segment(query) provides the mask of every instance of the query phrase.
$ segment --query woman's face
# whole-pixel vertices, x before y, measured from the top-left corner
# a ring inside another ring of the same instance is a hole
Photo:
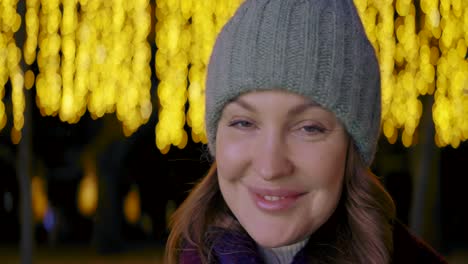
[[[271,91],[253,92],[242,95],[225,107],[218,125],[216,140],[216,154],[217,170],[220,188],[225,201],[242,226],[257,243],[265,247],[275,247],[287,245],[303,240],[317,230],[332,214],[337,206],[342,191],[348,140],[347,135],[343,127],[333,114],[302,96],[281,91]]]

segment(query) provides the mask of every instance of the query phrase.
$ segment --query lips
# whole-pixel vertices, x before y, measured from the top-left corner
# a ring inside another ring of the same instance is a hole
[[[269,189],[253,188],[248,188],[250,194],[252,198],[255,205],[261,210],[272,212],[276,212],[285,211],[293,207],[297,202],[305,193],[305,192],[293,190],[281,189],[277,189],[273,190]]]

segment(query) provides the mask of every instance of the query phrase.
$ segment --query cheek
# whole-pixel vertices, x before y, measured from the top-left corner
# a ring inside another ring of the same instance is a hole
[[[227,181],[235,180],[241,177],[241,171],[245,168],[248,161],[248,144],[245,144],[237,140],[233,140],[226,136],[222,136],[218,135],[216,142],[216,159],[218,175],[221,179],[229,180]]]
[[[346,158],[346,148],[339,146],[341,147],[332,146],[324,144],[325,145],[309,147],[302,146],[301,150],[298,155],[302,169],[306,171],[309,176],[308,179],[313,182],[317,186],[327,186],[331,188],[335,188],[341,185],[344,177]]]
[[[330,149],[332,151],[323,153],[320,158],[323,170],[329,172],[329,177],[330,183],[335,184],[341,182],[344,175],[345,170],[346,158],[346,151],[345,149],[334,151]]]

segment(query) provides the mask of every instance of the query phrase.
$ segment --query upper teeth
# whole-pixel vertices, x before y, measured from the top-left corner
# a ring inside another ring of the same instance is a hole
[[[274,196],[269,196],[265,195],[264,198],[265,200],[272,201],[277,201],[281,199],[283,199],[286,197]]]

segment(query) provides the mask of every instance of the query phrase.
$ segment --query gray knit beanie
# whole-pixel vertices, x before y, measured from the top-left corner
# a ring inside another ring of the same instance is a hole
[[[380,131],[381,104],[380,73],[378,62],[373,48],[368,40],[359,16],[352,0],[246,0],[223,28],[217,38],[208,67],[206,87],[206,128],[210,152],[214,157],[215,149],[215,140],[218,122],[225,105],[240,95],[250,91],[281,89],[305,96],[334,113],[343,124],[353,140],[366,165],[370,165],[373,160]]]

